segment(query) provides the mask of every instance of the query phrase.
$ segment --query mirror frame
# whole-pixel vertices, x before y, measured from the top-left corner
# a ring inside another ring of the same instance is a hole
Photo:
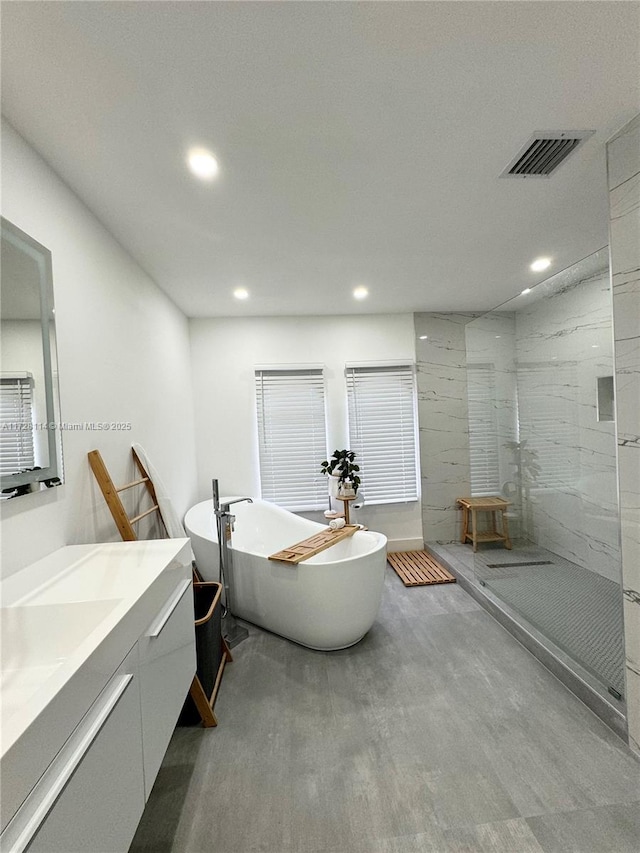
[[[49,465],[36,470],[0,476],[0,490],[23,487],[27,485],[40,484],[46,487],[63,484],[62,439],[59,420],[59,391],[57,369],[57,348],[55,335],[51,335],[50,324],[55,322],[55,314],[51,252],[28,234],[3,217],[0,217],[0,233],[2,239],[6,239],[15,247],[25,252],[36,261],[40,275],[40,309],[42,348],[45,382],[45,398]],[[23,496],[21,491],[8,499]]]

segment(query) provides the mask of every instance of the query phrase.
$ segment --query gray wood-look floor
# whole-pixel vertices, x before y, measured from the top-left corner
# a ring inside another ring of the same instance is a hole
[[[623,743],[456,584],[406,589],[390,569],[379,619],[360,645],[338,653],[313,652],[251,626],[251,636],[234,649],[235,662],[227,668],[216,708],[218,729],[184,728],[176,730],[131,849],[132,853],[450,853],[567,853],[638,853],[640,849],[640,765]]]

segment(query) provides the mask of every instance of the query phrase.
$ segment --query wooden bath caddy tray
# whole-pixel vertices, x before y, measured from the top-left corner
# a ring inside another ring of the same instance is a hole
[[[335,530],[328,528],[315,535],[269,556],[269,560],[285,562],[291,564],[297,564],[330,547],[340,541],[353,535],[359,529],[363,529],[358,525],[346,525],[342,528]]]

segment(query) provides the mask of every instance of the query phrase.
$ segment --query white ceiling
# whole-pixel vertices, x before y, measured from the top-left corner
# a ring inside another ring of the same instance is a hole
[[[304,314],[488,309],[607,244],[605,141],[639,110],[639,5],[634,2],[419,2],[415,3],[283,2],[4,2],[2,12],[3,111],[166,292],[190,316]],[[597,133],[548,180],[505,180],[497,177],[533,131],[591,129]],[[194,144],[210,148],[220,160],[221,173],[216,183],[200,184],[185,168],[185,151]],[[528,263],[542,254],[554,258],[550,273],[531,274]],[[350,293],[358,283],[369,287],[370,299],[356,303]],[[251,300],[239,304],[230,293],[241,284],[250,290]]]

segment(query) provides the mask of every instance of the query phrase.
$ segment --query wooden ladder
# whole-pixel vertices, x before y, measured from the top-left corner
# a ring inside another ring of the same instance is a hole
[[[155,488],[148,474],[134,448],[132,448],[132,455],[140,477],[120,487],[116,487],[98,450],[93,450],[88,453],[89,463],[121,536],[124,541],[136,541],[138,537],[133,526],[142,519],[156,512],[167,536],[167,529],[158,504]],[[143,483],[149,493],[152,503],[150,508],[132,518],[129,519],[119,494]]]
[[[121,536],[124,541],[137,541],[138,537],[133,525],[156,511],[165,534],[164,538],[169,538],[167,528],[160,510],[154,485],[149,475],[134,448],[132,446],[132,456],[140,477],[120,487],[116,487],[98,450],[93,450],[88,453],[89,463]],[[218,725],[213,709],[225,664],[233,661],[229,647],[222,637],[223,654],[212,695],[208,697],[197,673],[194,677],[189,693],[200,715],[204,727],[213,727]],[[153,505],[148,509],[131,518],[128,516],[120,496],[122,492],[141,485],[145,486]],[[217,596],[210,608],[210,613],[202,619],[195,622],[196,627],[207,621],[218,601]],[[193,573],[194,583],[202,583],[202,579],[194,566]]]

